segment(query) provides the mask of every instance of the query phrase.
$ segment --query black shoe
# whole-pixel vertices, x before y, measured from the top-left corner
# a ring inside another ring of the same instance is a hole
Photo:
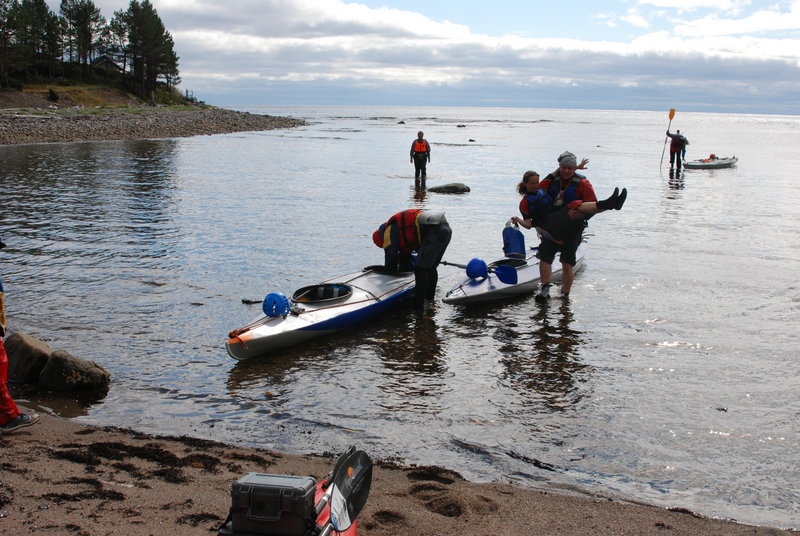
[[[614,191],[610,197],[604,200],[599,201],[596,203],[597,207],[600,211],[610,210],[616,207],[619,194],[619,189],[615,187]]]
[[[546,283],[541,285],[539,291],[535,297],[535,301],[539,303],[545,303],[550,297],[550,289],[551,283]]]
[[[624,204],[627,197],[627,189],[623,188],[617,199],[616,204],[614,208],[617,210],[620,210]]]
[[[3,433],[8,433],[13,432],[21,428],[31,426],[38,423],[40,419],[39,415],[35,414],[30,415],[22,414],[0,427]]]

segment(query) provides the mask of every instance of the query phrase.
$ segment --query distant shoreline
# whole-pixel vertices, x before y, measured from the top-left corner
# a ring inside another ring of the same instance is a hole
[[[23,109],[6,109],[0,112],[0,145],[16,145],[20,144],[74,142],[86,141],[186,137],[249,131],[260,131],[296,127],[308,124],[301,119],[253,114],[212,107],[183,107],[179,109],[151,107],[123,107],[119,108],[103,108],[87,112],[81,108],[52,110],[38,109],[31,111]]]

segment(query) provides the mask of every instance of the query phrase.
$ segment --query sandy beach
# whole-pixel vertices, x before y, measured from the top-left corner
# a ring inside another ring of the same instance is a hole
[[[213,535],[229,513],[231,484],[251,471],[324,478],[333,465],[334,457],[294,455],[228,445],[189,437],[160,437],[117,428],[97,428],[43,413],[41,423],[1,437],[0,446],[0,533],[12,535],[42,534],[63,535]],[[404,467],[377,460],[369,499],[359,518],[358,534],[379,536],[474,535],[615,535],[727,536],[736,535],[789,535],[797,532],[737,524],[733,522],[704,518],[682,509],[670,510],[601,497],[528,489],[505,483],[469,483],[452,471],[433,467]]]

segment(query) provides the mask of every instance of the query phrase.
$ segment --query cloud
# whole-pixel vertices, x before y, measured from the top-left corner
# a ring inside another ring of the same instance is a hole
[[[465,26],[431,19],[411,11],[383,7],[378,9],[338,0],[152,0],[175,40],[183,85],[198,95],[260,95],[271,100],[304,98],[327,103],[340,102],[356,95],[373,100],[383,95],[387,104],[419,103],[419,94],[453,102],[470,96],[475,104],[494,102],[537,102],[533,94],[593,102],[600,90],[631,106],[643,106],[676,90],[703,103],[732,102],[731,106],[752,106],[762,98],[769,109],[799,110],[796,88],[800,78],[799,0],[782,12],[776,7],[742,14],[749,3],[732,0],[700,0],[689,9],[677,0],[642,0],[621,15],[608,12],[592,16],[598,21],[636,33],[626,35],[619,29],[617,40],[552,39],[478,35]]]
[[[648,5],[663,8],[671,8],[676,9],[682,12],[694,11],[702,9],[711,9],[719,11],[738,11],[745,6],[750,4],[750,0],[694,0],[690,3],[683,0],[639,0],[638,5]]]
[[[794,2],[786,13],[775,10],[763,10],[755,12],[746,17],[740,18],[725,18],[715,15],[711,15],[695,20],[690,21],[675,28],[676,35],[689,37],[716,35],[734,35],[765,34],[769,32],[776,32],[791,31],[796,34],[800,28],[800,2]]]
[[[645,17],[637,13],[630,13],[622,17],[621,16],[621,20],[627,23],[637,27],[646,28],[650,27],[650,24]]]

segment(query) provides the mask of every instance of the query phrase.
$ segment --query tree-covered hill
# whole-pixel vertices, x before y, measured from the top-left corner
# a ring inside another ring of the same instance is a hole
[[[149,0],[131,0],[127,10],[116,11],[108,22],[92,0],[61,0],[59,14],[52,13],[44,0],[0,0],[0,88],[22,90],[27,87],[51,87],[50,100],[59,99],[59,90],[52,90],[52,86],[65,87],[78,85],[99,84],[131,93],[151,104],[181,100],[174,87],[179,83],[178,58],[174,50],[174,41]]]

